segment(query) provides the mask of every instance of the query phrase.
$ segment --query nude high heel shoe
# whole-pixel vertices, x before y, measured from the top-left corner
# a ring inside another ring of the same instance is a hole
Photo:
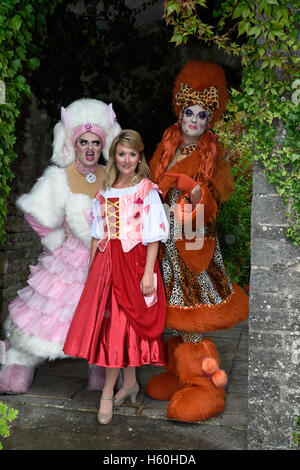
[[[114,401],[113,397],[101,397],[101,400],[111,400],[112,402],[112,408],[110,412],[106,413],[100,412],[100,408],[97,415],[97,419],[99,424],[107,424],[111,422],[113,415],[113,401]]]
[[[126,389],[125,387],[121,387],[120,391],[121,390],[124,390],[125,392],[126,393],[119,398],[114,398],[114,402],[115,406],[119,406],[124,402],[126,398],[130,396],[131,400],[131,403],[135,404],[136,403],[136,399],[139,392],[139,386],[137,382],[136,382],[133,387],[129,388],[131,389]]]

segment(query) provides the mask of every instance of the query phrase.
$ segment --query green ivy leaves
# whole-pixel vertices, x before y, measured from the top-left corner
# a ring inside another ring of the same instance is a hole
[[[43,0],[12,0],[0,2],[0,82],[4,82],[6,86],[6,93],[5,102],[0,104],[0,182],[1,186],[0,205],[0,242],[3,246],[5,237],[4,224],[7,212],[6,204],[10,190],[10,186],[13,176],[10,165],[17,156],[14,151],[15,137],[15,126],[16,120],[19,116],[19,111],[23,95],[31,96],[30,87],[23,73],[24,68],[34,70],[39,67],[40,61],[36,54],[40,52],[40,48],[32,44],[32,35],[34,31],[41,31],[46,21],[47,14],[54,11],[55,6],[63,0],[57,0],[50,2]]]
[[[235,191],[228,202],[221,205],[217,220],[217,228],[221,245],[223,258],[231,280],[245,288],[249,284],[250,270],[250,234],[251,212],[252,188],[252,175],[253,145],[246,128],[245,124],[242,124],[243,113],[239,112],[237,104],[239,93],[234,90],[231,90],[226,112],[220,121],[216,123],[214,129],[217,139],[225,150],[225,157],[231,162],[233,175],[235,184]]]
[[[28,67],[33,70],[37,69],[39,67],[40,63],[40,62],[39,58],[34,57],[34,58],[29,59],[27,63]]]
[[[300,184],[300,157],[299,131],[300,107],[291,100],[292,84],[286,75],[286,81],[279,80],[275,74],[270,74],[269,79],[258,83],[255,78],[256,67],[252,66],[244,70],[242,85],[244,98],[239,101],[239,109],[245,112],[249,111],[249,103],[251,99],[251,118],[247,125],[252,137],[255,150],[254,158],[262,163],[267,171],[268,181],[275,185],[277,191],[287,206],[287,211],[286,215],[289,226],[285,236],[292,239],[297,246],[300,241],[299,221],[300,205],[300,194],[299,190]]]
[[[19,15],[15,15],[13,18],[8,21],[8,27],[11,29],[15,31],[19,31],[20,28],[22,23],[22,19]]]
[[[10,434],[10,427],[8,423],[10,423],[17,418],[18,412],[19,411],[12,408],[10,409],[9,410],[7,404],[0,402],[0,436],[4,437],[8,437]],[[0,450],[3,449],[3,445],[0,441]]]

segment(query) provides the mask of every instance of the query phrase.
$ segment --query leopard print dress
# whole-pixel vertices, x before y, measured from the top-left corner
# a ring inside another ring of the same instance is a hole
[[[162,271],[165,287],[168,306],[175,306],[182,309],[182,315],[185,315],[185,309],[198,308],[204,304],[213,306],[219,303],[223,303],[231,294],[233,287],[225,268],[215,228],[215,222],[208,222],[204,227],[204,235],[215,239],[215,250],[211,261],[206,269],[199,273],[194,272],[191,267],[186,264],[179,254],[176,245],[176,241],[180,228],[174,217],[174,207],[177,202],[181,192],[174,188],[170,188],[166,194],[165,203],[168,204],[170,212],[170,227],[169,238],[163,248],[162,263]],[[196,342],[202,339],[202,335],[196,332],[190,332],[174,330],[174,334],[180,334],[185,342]]]

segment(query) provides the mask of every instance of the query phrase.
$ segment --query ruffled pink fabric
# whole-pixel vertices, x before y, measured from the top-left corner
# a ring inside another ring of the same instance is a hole
[[[27,281],[28,286],[19,291],[17,297],[9,304],[9,311],[12,321],[25,333],[63,346],[76,307],[82,292],[87,273],[90,251],[81,241],[75,238],[67,226],[68,237],[62,246],[52,252],[43,252],[40,256],[36,266],[30,266],[30,275]]]
[[[52,231],[38,223],[37,222],[31,215],[26,213],[24,216],[24,217],[27,222],[31,227],[40,237],[44,237],[50,233]]]

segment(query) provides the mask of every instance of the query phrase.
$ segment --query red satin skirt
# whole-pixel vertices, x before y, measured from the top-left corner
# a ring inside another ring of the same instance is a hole
[[[141,292],[139,284],[144,271],[146,259],[146,247],[140,243],[127,253],[122,250],[122,246],[120,240],[110,240],[103,254],[97,248],[93,261],[90,273],[70,326],[63,350],[68,355],[84,358],[91,364],[107,367],[139,366],[147,364],[152,364],[161,366],[166,364],[165,346],[162,334],[165,326],[166,313],[165,292],[157,260],[153,271],[157,273],[157,302],[153,305],[148,307]]]

